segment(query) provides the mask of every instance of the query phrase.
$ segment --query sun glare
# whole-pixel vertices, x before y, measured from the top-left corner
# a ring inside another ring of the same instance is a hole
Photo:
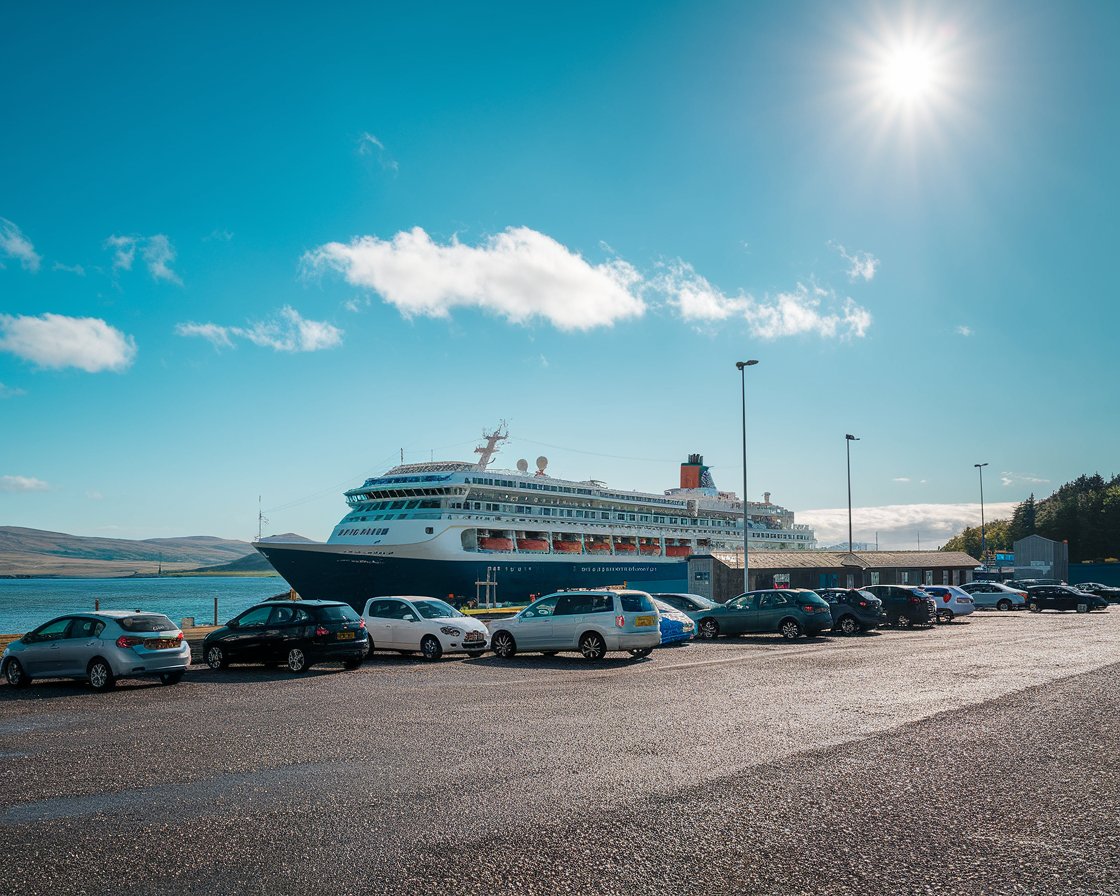
[[[918,47],[908,47],[898,49],[889,54],[883,63],[882,78],[883,87],[889,94],[902,101],[914,101],[926,97],[935,86],[937,73],[934,58],[930,52]]]

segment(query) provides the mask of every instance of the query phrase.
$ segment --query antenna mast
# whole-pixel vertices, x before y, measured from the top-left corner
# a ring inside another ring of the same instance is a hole
[[[497,452],[499,443],[508,439],[508,426],[505,420],[501,420],[496,430],[491,433],[483,432],[482,437],[486,441],[486,445],[475,447],[474,452],[480,455],[478,466],[479,470],[485,470],[491,461],[493,456]]]
[[[262,540],[263,526],[269,522],[269,520],[263,516],[263,509],[261,505],[261,497],[259,494],[258,499],[259,512],[258,510],[258,532],[257,541]]]

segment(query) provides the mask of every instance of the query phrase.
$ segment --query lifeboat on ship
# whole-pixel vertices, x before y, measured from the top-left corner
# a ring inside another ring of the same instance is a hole
[[[677,543],[667,544],[665,551],[666,556],[673,557],[688,557],[692,552],[691,544],[685,540]]]
[[[646,539],[642,539],[639,545],[639,554],[650,556],[661,555],[661,547],[659,542]]]
[[[519,552],[548,552],[549,548],[549,544],[547,538],[541,533],[531,533],[520,533],[517,539],[517,548]]]
[[[610,544],[606,541],[601,539],[588,538],[585,542],[585,549],[588,554],[609,554],[611,550]]]
[[[513,540],[503,534],[484,533],[479,535],[478,544],[480,550],[502,552],[513,552]]]
[[[622,538],[614,538],[614,552],[617,554],[632,554],[637,552],[637,546],[632,539]]]
[[[574,554],[582,553],[583,546],[580,540],[569,535],[566,534],[557,536],[552,540],[553,553]]]

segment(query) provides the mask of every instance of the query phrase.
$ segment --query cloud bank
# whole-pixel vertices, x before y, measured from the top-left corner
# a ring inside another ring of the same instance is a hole
[[[915,550],[919,539],[923,549],[935,549],[969,526],[979,526],[981,517],[980,503],[942,504],[925,503],[871,507],[854,507],[852,511],[854,541],[875,542],[877,533],[880,549]],[[797,522],[813,526],[818,542],[823,544],[846,543],[848,534],[848,508],[839,508],[798,511]],[[987,520],[1010,518],[1018,502],[985,502],[984,511]]]
[[[0,476],[0,491],[11,492],[39,491],[48,490],[50,486],[45,482],[36,478],[30,477],[11,475]]]
[[[446,244],[436,243],[421,227],[397,234],[389,241],[371,236],[358,237],[348,243],[330,242],[306,254],[302,261],[307,272],[338,271],[350,285],[371,289],[406,317],[423,316],[445,318],[456,308],[472,308],[495,314],[517,325],[542,320],[563,331],[588,330],[643,316],[653,302],[674,309],[685,321],[710,323],[735,319],[744,321],[753,336],[764,339],[801,335],[835,338],[863,338],[872,322],[871,312],[831,290],[799,284],[792,290],[761,298],[742,293],[728,296],[682,261],[664,265],[656,277],[643,276],[635,267],[618,257],[595,265],[550,237],[528,228],[518,226],[486,239],[477,246],[466,245],[453,238]],[[351,300],[346,308],[357,311],[359,305]]]
[[[294,308],[285,305],[273,319],[255,323],[247,327],[229,327],[211,323],[184,322],[175,326],[176,335],[200,337],[207,340],[217,349],[235,347],[235,339],[242,339],[263,347],[285,352],[308,352],[334,348],[341,345],[344,331],[327,322],[304,319]]]
[[[18,260],[25,269],[34,272],[39,270],[41,263],[41,257],[35,250],[33,245],[22,232],[18,226],[8,219],[0,217],[0,252],[9,257]]]
[[[135,357],[137,349],[134,339],[98,318],[76,318],[48,313],[37,317],[0,315],[0,349],[46,369],[73,367],[89,372],[122,371],[130,366]]]

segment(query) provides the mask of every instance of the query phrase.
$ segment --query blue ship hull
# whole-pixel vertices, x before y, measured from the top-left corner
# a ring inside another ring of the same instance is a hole
[[[255,546],[290,585],[305,599],[343,600],[359,608],[371,597],[386,595],[421,595],[472,599],[486,591],[475,584],[488,578],[496,583],[496,601],[502,604],[523,604],[532,596],[570,588],[591,588],[615,585],[650,591],[687,591],[687,562],[644,562],[638,559],[607,562],[591,559],[551,562],[489,556],[484,559],[453,561],[374,557],[316,551],[297,546],[265,543]]]

